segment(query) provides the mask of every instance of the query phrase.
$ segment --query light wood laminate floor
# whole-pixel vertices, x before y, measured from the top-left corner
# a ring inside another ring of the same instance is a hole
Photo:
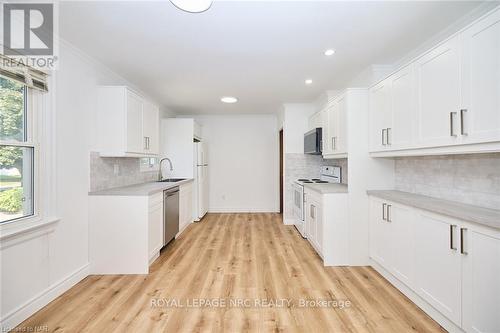
[[[208,214],[202,222],[190,225],[180,237],[166,247],[153,265],[149,275],[89,276],[23,323],[18,327],[47,326],[49,332],[271,332],[442,332],[441,327],[370,267],[346,268],[326,268],[307,241],[301,238],[293,226],[283,226],[280,214]],[[332,300],[326,307],[317,306],[301,307],[306,300]],[[196,307],[194,302],[210,301],[213,303]],[[220,299],[220,307],[215,304]],[[265,304],[274,300],[275,304]]]

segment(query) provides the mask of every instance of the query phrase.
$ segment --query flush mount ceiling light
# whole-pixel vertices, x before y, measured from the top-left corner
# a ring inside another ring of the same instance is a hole
[[[183,11],[191,13],[200,13],[208,10],[211,6],[213,2],[213,0],[170,0],[170,1],[174,6]]]
[[[311,85],[313,83],[312,79],[306,79],[305,82],[306,85]]]
[[[231,104],[238,102],[238,99],[235,97],[229,96],[225,96],[220,98],[221,102]]]
[[[327,50],[323,53],[327,56],[330,56],[334,54],[335,54],[335,50],[333,49],[329,49]]]

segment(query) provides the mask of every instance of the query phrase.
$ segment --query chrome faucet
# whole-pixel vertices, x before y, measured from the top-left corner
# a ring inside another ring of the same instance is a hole
[[[166,158],[161,159],[159,163],[159,176],[158,181],[162,181],[163,180],[162,169],[162,165],[163,161],[167,160],[169,163],[170,167],[170,171],[173,171],[173,166],[171,161],[168,157],[164,157]]]

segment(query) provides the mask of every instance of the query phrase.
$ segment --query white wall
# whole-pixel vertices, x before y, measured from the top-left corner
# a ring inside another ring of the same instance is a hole
[[[18,324],[83,278],[88,275],[88,206],[89,174],[89,152],[97,145],[95,132],[97,84],[120,84],[132,86],[117,75],[82,54],[68,44],[62,43],[60,49],[60,67],[51,77],[50,93],[43,96],[53,104],[49,111],[55,116],[55,133],[45,133],[45,135],[55,135],[54,145],[55,157],[52,171],[55,196],[50,198],[54,210],[46,219],[54,217],[61,219],[57,223],[2,240],[0,248],[1,268],[1,328],[9,328]],[[45,184],[43,194],[49,185],[42,179]],[[53,156],[43,156],[49,159]]]
[[[304,153],[304,135],[308,130],[308,120],[311,115],[317,111],[316,106],[311,103],[288,103],[283,105],[283,118],[284,140],[284,153]]]
[[[209,212],[274,212],[279,210],[279,194],[278,190],[279,178],[278,132],[276,115],[237,115],[231,116],[219,115],[211,116],[198,116],[194,118],[203,126],[203,140],[207,143],[209,170]]]

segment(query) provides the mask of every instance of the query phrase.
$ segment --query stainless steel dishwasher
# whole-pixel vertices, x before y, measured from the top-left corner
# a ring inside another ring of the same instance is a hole
[[[167,244],[175,237],[179,230],[179,187],[175,187],[164,191],[164,212],[163,210],[164,218],[164,240],[163,245],[165,246]]]

